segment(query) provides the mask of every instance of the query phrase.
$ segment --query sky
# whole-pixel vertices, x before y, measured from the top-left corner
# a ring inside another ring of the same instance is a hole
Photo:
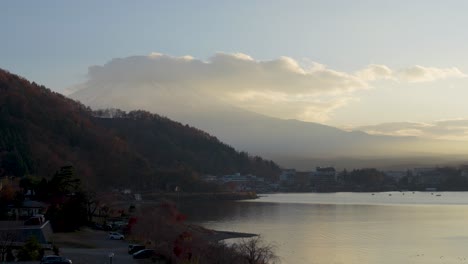
[[[183,87],[186,92],[202,93],[213,98],[220,98],[248,110],[275,117],[321,123],[348,129],[359,129],[376,134],[415,135],[439,138],[468,139],[468,108],[466,104],[468,93],[468,34],[466,30],[468,1],[337,1],[83,1],[2,1],[0,8],[0,67],[61,92],[105,80],[111,83],[116,73],[128,72],[152,82],[157,82],[159,87]],[[171,69],[172,79],[154,79],[154,69]],[[113,68],[118,64],[121,69]]]

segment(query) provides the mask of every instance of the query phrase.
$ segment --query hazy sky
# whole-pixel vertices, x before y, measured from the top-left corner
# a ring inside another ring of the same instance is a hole
[[[358,127],[375,133],[398,134],[427,134],[428,130],[453,129],[464,138],[468,116],[467,100],[468,96],[468,15],[468,1],[222,1],[3,1],[0,5],[0,67],[21,75],[61,92],[77,84],[95,81],[91,65],[101,65],[105,73],[115,62],[114,58],[122,58],[123,69],[131,69],[131,56],[139,55],[148,58],[137,60],[136,69],[144,68],[148,60],[172,65],[175,72],[200,75],[199,86],[224,85],[219,76],[236,83],[220,92],[208,89],[213,96],[226,97],[244,108],[273,116],[319,122],[342,127]],[[214,75],[217,64],[225,66],[234,60],[236,64],[225,68],[222,74]],[[197,63],[207,66],[203,73],[198,72]],[[280,78],[282,82],[272,80],[272,75]],[[185,82],[190,79],[174,74]],[[187,89],[200,89],[189,84]],[[252,77],[251,71],[261,73]],[[401,121],[406,123],[382,124]]]

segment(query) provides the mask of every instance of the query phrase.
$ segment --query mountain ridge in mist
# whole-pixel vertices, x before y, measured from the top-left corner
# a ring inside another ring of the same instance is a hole
[[[124,110],[142,109],[159,114],[206,131],[232,146],[255,155],[260,155],[276,161],[283,166],[288,167],[293,166],[307,169],[311,169],[318,165],[332,164],[339,167],[343,164],[353,167],[353,162],[342,161],[384,159],[402,164],[407,157],[422,159],[440,156],[468,154],[468,142],[462,142],[403,136],[372,135],[359,131],[345,131],[334,127],[321,124],[290,119],[281,119],[267,116],[246,110],[231,105],[226,101],[218,98],[206,97],[201,94],[192,93],[174,89],[162,88],[153,83],[147,83],[129,88],[125,84],[121,85],[101,87],[86,86],[69,96],[93,108],[120,108]],[[366,162],[356,162],[363,166]],[[383,167],[386,162],[380,162]]]

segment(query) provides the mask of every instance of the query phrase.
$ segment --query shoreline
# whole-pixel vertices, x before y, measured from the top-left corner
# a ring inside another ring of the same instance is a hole
[[[259,236],[259,234],[231,231],[217,230],[206,228],[202,226],[195,224],[188,224],[187,228],[201,237],[205,240],[209,241],[216,242],[228,239],[231,239],[240,238],[238,239],[255,237]]]

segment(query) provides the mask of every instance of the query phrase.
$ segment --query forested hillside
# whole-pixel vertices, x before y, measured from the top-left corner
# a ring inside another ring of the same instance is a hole
[[[51,177],[61,166],[70,164],[74,166],[83,182],[90,187],[119,187],[126,186],[164,189],[171,185],[176,184],[189,188],[203,188],[203,184],[197,186],[199,176],[203,174],[221,174],[238,172],[255,174],[267,177],[278,177],[279,167],[273,162],[250,156],[220,142],[215,138],[202,131],[144,111],[134,111],[129,113],[113,110],[108,110],[93,112],[85,106],[50,90],[0,69],[0,176],[13,176],[36,175],[40,177]]]
[[[251,157],[245,152],[238,152],[233,148],[224,144],[214,137],[203,131],[145,111],[133,111],[128,113],[112,110],[102,110],[94,112],[95,122],[109,129],[120,138],[125,140],[133,148],[149,160],[153,164],[163,165],[168,168],[188,167],[202,173],[223,174],[238,172],[244,174],[251,173],[259,176],[268,177],[278,174],[279,169],[277,165],[271,161],[266,161],[259,157]]]

